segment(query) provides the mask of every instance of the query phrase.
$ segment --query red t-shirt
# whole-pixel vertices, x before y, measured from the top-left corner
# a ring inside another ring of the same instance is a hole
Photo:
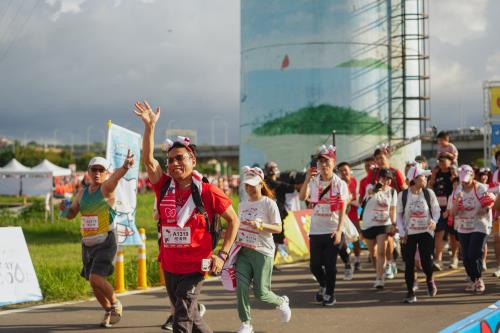
[[[348,184],[348,188],[351,195],[351,200],[355,200],[356,200],[356,196],[357,182],[355,178],[356,177],[351,176]],[[355,204],[355,201],[351,203],[350,209],[348,212],[348,216],[350,220],[354,222],[358,221],[358,208]]]
[[[365,176],[365,177],[361,179],[359,187],[359,201],[360,205],[361,205],[366,193],[366,189],[369,184],[371,179],[367,176]]]
[[[201,260],[211,258],[212,252],[212,238],[210,234],[207,230],[206,222],[202,214],[193,214],[186,224],[184,228],[189,228],[190,236],[189,244],[176,245],[167,247],[164,243],[163,228],[165,227],[171,230],[182,230],[174,223],[167,223],[165,211],[160,208],[159,214],[162,228],[162,238],[159,259],[165,271],[176,274],[185,274],[201,272]],[[231,205],[231,200],[224,193],[224,192],[212,184],[202,183],[202,189],[201,198],[209,219],[211,220],[214,214],[222,215]],[[179,209],[187,201],[191,193],[191,188],[183,190],[176,188],[176,205]],[[156,184],[153,184],[153,189],[156,194],[157,202],[159,202],[162,188],[164,184],[169,178],[165,173]]]

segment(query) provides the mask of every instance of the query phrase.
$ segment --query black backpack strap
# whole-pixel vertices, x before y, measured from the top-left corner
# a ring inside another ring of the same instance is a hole
[[[407,202],[408,196],[408,189],[407,189],[403,191],[402,192],[402,197],[403,215],[404,217]]]
[[[330,191],[332,184],[330,183],[322,192],[319,197],[318,201],[320,201],[327,192]]]
[[[424,197],[427,204],[429,210],[429,214],[432,219],[433,219],[432,213],[431,202],[430,194],[429,189],[425,188],[423,190]]]
[[[200,192],[198,188],[194,182],[191,184],[192,194],[193,200],[196,206],[196,209],[199,213],[203,215],[205,219],[207,230],[209,232],[211,232],[211,224],[209,220],[208,215],[203,205],[203,204]]]

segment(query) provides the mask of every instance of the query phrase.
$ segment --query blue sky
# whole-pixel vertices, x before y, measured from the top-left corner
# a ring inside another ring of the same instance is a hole
[[[196,129],[199,134],[199,142],[211,142],[211,123],[215,122],[215,143],[224,143],[224,121],[228,126],[230,143],[238,143],[240,88],[240,4],[234,0],[189,1],[119,0],[98,1],[82,0],[28,0],[16,1],[0,0],[0,134],[13,138],[53,142],[85,142],[87,133],[96,140],[102,140],[107,119],[111,118],[114,122],[139,131],[142,124],[131,114],[134,100],[146,98],[163,109],[159,128],[177,127]],[[432,124],[440,128],[456,128],[460,126],[480,126],[482,122],[482,80],[500,78],[500,21],[496,16],[500,11],[500,0],[440,0],[430,2]]]

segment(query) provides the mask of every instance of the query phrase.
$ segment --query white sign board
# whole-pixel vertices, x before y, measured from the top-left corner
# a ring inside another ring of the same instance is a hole
[[[21,227],[0,227],[0,306],[31,301],[38,301],[43,298],[36,275]]]

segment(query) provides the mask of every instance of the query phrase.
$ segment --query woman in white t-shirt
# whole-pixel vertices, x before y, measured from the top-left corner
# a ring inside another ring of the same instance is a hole
[[[487,186],[474,180],[474,170],[468,165],[462,165],[458,170],[460,184],[452,194],[451,212],[456,226],[458,238],[462,249],[463,261],[467,274],[471,281],[466,287],[466,291],[472,291],[478,293],[484,292],[485,288],[484,282],[481,278],[482,272],[482,258],[485,244],[492,227],[492,215],[491,208],[493,205],[495,198],[494,194],[488,192]]]
[[[291,317],[291,311],[289,305],[289,300],[287,296],[279,296],[270,290],[273,267],[275,247],[272,233],[281,233],[282,227],[278,206],[273,199],[274,195],[265,182],[263,171],[257,167],[251,168],[246,165],[243,169],[243,184],[248,198],[239,204],[238,211],[240,222],[240,227],[238,231],[236,242],[241,248],[238,253],[235,266],[237,283],[236,282],[238,310],[239,317],[242,323],[238,333],[253,333],[253,328],[250,322],[250,311],[249,288],[253,280],[254,295],[258,299],[266,303],[275,305],[279,313],[282,322],[288,322]]]
[[[344,230],[344,224],[346,216],[346,207],[350,199],[350,194],[346,183],[333,173],[336,163],[335,148],[322,146],[318,155],[317,166],[309,169],[299,195],[302,201],[308,199],[314,205],[313,210],[309,235],[310,245],[310,269],[319,284],[320,288],[314,298],[324,306],[333,306],[336,302],[334,294],[336,281],[336,264],[338,255],[345,241]]]
[[[404,302],[407,303],[413,303],[417,301],[415,293],[415,255],[417,251],[417,245],[423,271],[426,276],[426,282],[429,296],[434,297],[437,293],[437,288],[433,278],[433,262],[432,258],[434,250],[434,231],[441,212],[438,200],[434,192],[430,189],[426,188],[427,184],[427,177],[431,175],[431,171],[421,169],[419,165],[414,165],[408,171],[407,178],[410,183],[410,188],[398,194],[397,213],[397,224],[401,239],[405,264],[405,280],[408,292]]]
[[[363,236],[367,242],[369,251],[376,263],[376,279],[373,287],[380,290],[384,288],[384,272],[386,264],[386,255],[388,234],[395,231],[397,194],[396,190],[391,187],[391,183],[393,180],[393,173],[388,169],[380,169],[379,176],[377,184],[368,186],[366,195],[363,203],[363,210],[361,227]]]

